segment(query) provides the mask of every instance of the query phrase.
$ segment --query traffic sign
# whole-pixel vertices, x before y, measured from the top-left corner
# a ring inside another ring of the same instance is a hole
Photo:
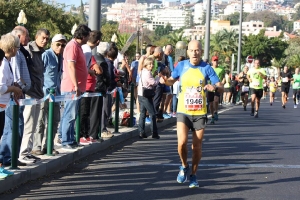
[[[253,56],[249,55],[250,56],[247,56],[246,60],[248,63],[252,63],[253,61]]]

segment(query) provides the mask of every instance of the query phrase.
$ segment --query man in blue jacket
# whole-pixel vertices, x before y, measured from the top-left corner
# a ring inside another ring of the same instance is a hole
[[[42,54],[42,58],[44,65],[44,81],[43,88],[44,96],[50,94],[50,90],[52,87],[55,91],[55,96],[60,96],[61,94],[60,88],[63,62],[63,58],[62,54],[67,41],[64,35],[60,34],[56,34],[52,39],[51,48],[47,50]],[[47,131],[45,134],[45,122],[48,118],[49,104],[49,100],[46,100],[42,105],[39,116],[36,135],[41,136],[35,139],[33,144],[35,149],[42,149],[44,155],[47,151]],[[58,125],[60,121],[60,103],[55,101],[54,105],[53,134],[57,133]],[[42,146],[43,137],[46,137],[46,142]],[[54,148],[52,152],[54,154],[59,154]]]

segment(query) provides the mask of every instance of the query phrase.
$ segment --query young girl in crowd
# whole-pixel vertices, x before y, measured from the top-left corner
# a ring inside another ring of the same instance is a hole
[[[147,138],[147,136],[145,132],[145,127],[146,111],[148,111],[151,120],[150,124],[150,128],[152,133],[152,138],[159,139],[160,137],[158,134],[157,126],[156,122],[156,118],[153,101],[153,96],[146,96],[144,90],[145,89],[152,89],[154,92],[154,87],[159,83],[160,73],[156,79],[155,80],[151,72],[154,66],[154,59],[153,57],[149,57],[144,60],[143,64],[143,68],[140,73],[139,76],[140,76],[139,80],[138,89],[138,98],[140,105],[140,114],[138,128],[139,128],[140,138]]]
[[[277,89],[277,84],[274,77],[271,77],[271,79],[268,85],[269,89],[270,101],[270,103],[271,107],[274,101],[275,95],[275,93]]]

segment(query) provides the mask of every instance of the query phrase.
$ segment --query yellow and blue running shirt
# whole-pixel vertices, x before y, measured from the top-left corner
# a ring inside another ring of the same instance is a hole
[[[197,66],[192,65],[187,59],[183,61],[179,62],[177,66],[172,73],[172,79],[176,79],[180,78],[179,85],[179,91],[178,100],[177,113],[188,115],[207,115],[206,100],[206,93],[203,89],[209,79],[213,85],[221,81],[220,80],[214,70],[210,65],[205,62],[201,61]]]

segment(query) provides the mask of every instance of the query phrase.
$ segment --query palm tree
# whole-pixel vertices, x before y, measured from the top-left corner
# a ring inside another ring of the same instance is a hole
[[[276,67],[278,75],[280,71],[280,69],[284,67],[286,63],[286,60],[283,58],[282,58],[279,60],[278,60],[275,58],[273,58],[271,62],[272,62],[272,66]]]
[[[292,56],[289,58],[287,65],[288,64],[290,66],[294,67],[295,68],[300,67],[300,55],[296,54]]]
[[[172,44],[174,47],[178,41],[183,41],[187,43],[187,45],[189,41],[187,40],[189,39],[183,36],[184,32],[183,31],[177,32],[176,31],[171,33],[167,36],[167,37],[170,44]]]

